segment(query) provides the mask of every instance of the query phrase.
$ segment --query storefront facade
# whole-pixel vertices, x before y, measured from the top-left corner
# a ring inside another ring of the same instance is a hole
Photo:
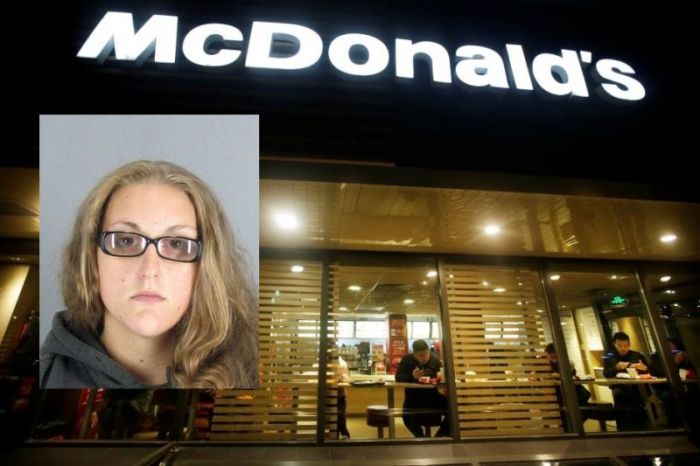
[[[678,113],[685,93],[674,65],[683,48],[673,35],[660,39],[647,35],[651,13],[575,2],[500,2],[496,4],[427,6],[420,2],[325,5],[318,2],[202,3],[151,6],[127,2],[92,2],[56,11],[46,26],[55,38],[45,62],[57,75],[40,92],[39,113],[244,113],[260,114],[260,388],[253,390],[182,393],[152,405],[171,412],[165,438],[250,443],[325,445],[415,441],[403,424],[403,387],[392,385],[392,371],[415,339],[424,339],[443,362],[448,421],[451,441],[480,442],[487,438],[539,440],[602,438],[631,432],[684,437],[694,428],[696,380],[675,359],[681,348],[667,349],[669,338],[680,342],[691,363],[696,339],[691,336],[700,308],[700,206],[693,174],[678,149],[687,143],[689,122],[669,117]],[[638,390],[644,397],[644,425],[621,426],[610,382],[600,374],[617,331],[628,333],[632,347],[654,358],[655,383],[640,381]],[[66,400],[57,393],[40,393],[32,439],[90,439],[103,392],[70,394],[75,413],[59,413],[55,407]],[[556,376],[543,353],[552,342],[560,365]],[[341,411],[346,412],[351,441],[337,430]],[[339,379],[340,356],[348,366],[349,380]],[[580,386],[590,393],[590,401],[579,403]],[[654,146],[657,162],[640,157]],[[65,421],[63,431],[50,426],[57,418]]]

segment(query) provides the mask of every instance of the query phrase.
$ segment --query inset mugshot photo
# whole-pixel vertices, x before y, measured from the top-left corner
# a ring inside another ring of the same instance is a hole
[[[258,290],[259,124],[257,115],[41,115],[40,120],[40,191],[41,195],[40,270],[40,384],[42,388],[251,388],[258,386]]]

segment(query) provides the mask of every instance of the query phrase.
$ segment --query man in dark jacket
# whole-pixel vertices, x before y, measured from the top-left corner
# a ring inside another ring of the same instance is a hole
[[[645,429],[647,420],[644,410],[644,402],[640,390],[646,390],[643,385],[611,385],[615,406],[617,427],[618,431]],[[634,369],[639,373],[650,373],[647,361],[643,354],[630,349],[630,338],[625,332],[618,332],[613,335],[613,344],[616,350],[606,355],[604,367],[604,377],[609,378],[615,378],[618,373],[628,373],[627,369]]]
[[[437,388],[430,389],[406,388],[405,393],[403,420],[405,425],[415,437],[425,437],[426,433],[423,429],[423,425],[432,425],[434,421],[444,416],[435,437],[450,436],[446,397],[438,392]],[[442,365],[438,357],[431,353],[427,344],[424,340],[416,340],[412,346],[414,352],[403,357],[397,369],[396,378],[397,382],[417,383],[421,377],[437,378]]]

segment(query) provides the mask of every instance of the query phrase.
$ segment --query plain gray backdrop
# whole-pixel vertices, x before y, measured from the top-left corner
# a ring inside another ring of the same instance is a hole
[[[59,277],[62,250],[73,227],[79,205],[100,179],[118,167],[135,160],[161,160],[175,163],[192,172],[209,185],[227,213],[239,245],[245,252],[250,263],[252,279],[257,287],[259,264],[259,125],[258,115],[41,115],[40,123],[40,342],[44,341],[55,313],[65,308],[60,290]]]

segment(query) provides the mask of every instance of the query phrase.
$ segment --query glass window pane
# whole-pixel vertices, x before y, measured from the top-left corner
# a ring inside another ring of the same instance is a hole
[[[412,354],[412,344],[417,340],[424,340],[428,347],[428,360],[436,362],[435,379],[441,363],[440,342],[436,332],[431,336],[431,325],[439,321],[439,302],[437,298],[437,277],[431,272],[432,266],[374,266],[356,265],[357,261],[348,264],[341,262],[331,266],[330,288],[331,304],[330,325],[338,329],[347,322],[355,324],[355,337],[335,338],[333,347],[329,350],[331,366],[336,369],[329,386],[337,389],[337,399],[333,394],[328,397],[327,404],[332,413],[327,421],[331,426],[331,439],[343,439],[349,435],[353,439],[377,439],[381,433],[386,438],[410,438],[427,435],[436,436],[442,425],[448,426],[446,396],[441,392],[444,388],[412,388],[420,391],[418,406],[414,397],[405,397],[406,386],[395,385],[397,372],[401,378],[405,362],[417,361]],[[420,416],[413,413],[418,408],[423,412]],[[409,373],[413,384],[419,382]]]
[[[570,367],[574,371],[575,389],[586,432],[650,430],[669,428],[669,418],[677,415],[675,404],[669,401],[669,390],[663,369],[655,363],[657,356],[647,312],[644,306],[633,268],[620,268],[609,271],[598,271],[590,269],[579,271],[569,269],[552,271],[547,279],[554,292],[566,345]]]
[[[677,371],[683,385],[684,404],[688,420],[696,429],[700,413],[700,378],[698,378],[698,366],[700,359],[700,274],[678,273],[661,268],[661,272],[649,274],[648,281],[657,312],[661,314],[665,341],[661,342],[663,351],[667,351],[672,363],[672,369]],[[669,419],[669,427],[682,427],[681,418],[672,410]],[[669,395],[662,401],[666,404],[674,404],[675,400],[667,393],[661,392],[659,396]],[[656,364],[661,364],[660,358],[657,358]]]

